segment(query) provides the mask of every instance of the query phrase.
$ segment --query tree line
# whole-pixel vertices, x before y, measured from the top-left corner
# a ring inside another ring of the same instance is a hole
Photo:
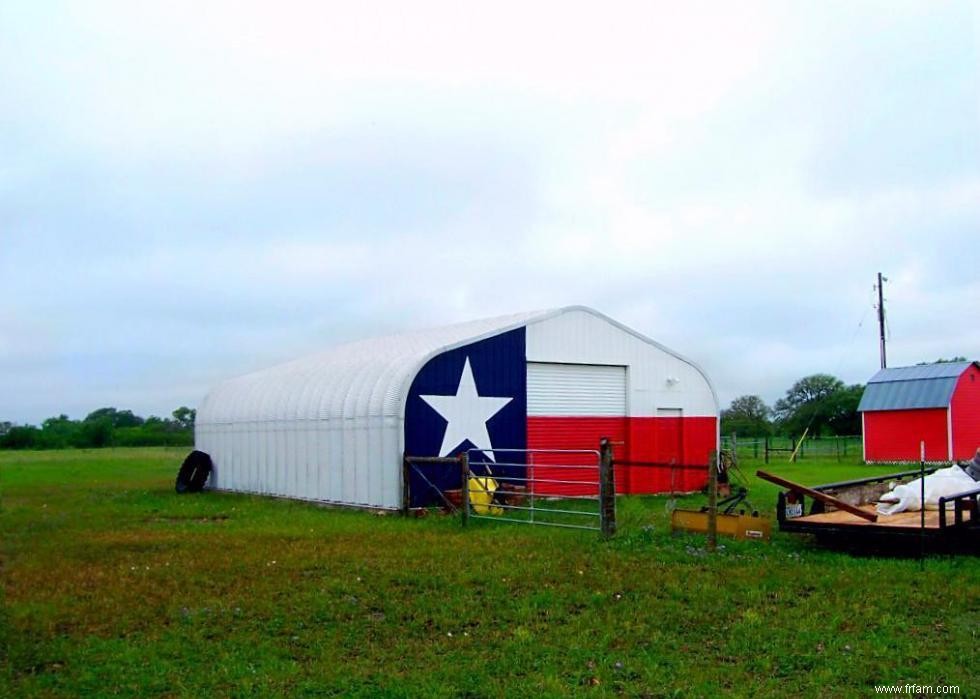
[[[862,434],[861,416],[857,409],[866,386],[859,384],[847,385],[838,378],[828,374],[819,373],[799,379],[771,408],[757,395],[743,395],[733,400],[730,407],[721,412],[721,430],[724,435],[735,434],[746,437],[789,436],[800,437],[806,430],[809,436],[849,436]],[[950,358],[940,358],[932,362],[919,362],[918,365],[953,363],[967,361],[966,357],[957,356]]]
[[[64,414],[44,420],[40,426],[30,425],[16,425],[10,422],[0,422],[0,449],[40,449],[95,448],[115,446],[189,446],[193,444],[193,432],[196,410],[183,406],[172,411],[171,418],[152,416],[145,418],[136,415],[130,410],[120,410],[113,407],[101,408],[90,413],[83,420],[73,420]]]
[[[721,430],[726,436],[734,432],[742,437],[801,436],[806,430],[810,436],[837,436],[861,434],[861,419],[857,409],[865,387],[861,384],[848,385],[833,375],[819,373],[800,379],[770,408],[759,395],[744,395],[734,399],[729,407],[721,412]],[[40,427],[0,422],[0,449],[35,449],[92,448],[114,446],[192,446],[196,411],[184,406],[173,411],[171,418],[149,417],[145,419],[129,411],[108,407],[94,411],[81,420],[72,420],[64,414],[44,420]],[[949,359],[940,359],[933,363],[965,361],[962,356]]]
[[[857,409],[865,387],[861,384],[847,385],[836,377],[826,374],[816,374],[799,379],[771,408],[758,395],[744,395],[733,400],[730,407],[721,412],[721,424],[722,434],[735,433],[740,436],[750,437],[783,436],[801,436],[806,430],[809,436],[837,436],[861,434],[861,418]]]

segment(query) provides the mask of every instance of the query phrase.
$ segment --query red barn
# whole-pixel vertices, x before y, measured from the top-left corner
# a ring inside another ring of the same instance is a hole
[[[869,380],[858,409],[862,414],[864,460],[871,462],[907,462],[920,460],[920,441],[925,441],[927,462],[969,460],[980,446],[980,363],[964,361],[907,367],[882,369]]]

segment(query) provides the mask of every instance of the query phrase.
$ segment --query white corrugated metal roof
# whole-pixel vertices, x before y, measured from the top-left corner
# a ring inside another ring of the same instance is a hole
[[[411,382],[424,363],[437,354],[452,348],[570,312],[581,311],[597,317],[691,365],[704,377],[714,396],[714,390],[703,371],[691,361],[597,311],[583,306],[525,312],[392,335],[344,344],[323,352],[225,381],[207,395],[197,412],[196,425],[282,421],[340,419],[362,417],[400,417]]]
[[[418,369],[433,355],[456,345],[501,333],[565,310],[557,309],[515,314],[364,340],[338,346],[326,351],[226,381],[220,384],[206,397],[197,414],[197,424],[282,420],[340,418],[371,415],[397,417],[410,383]]]

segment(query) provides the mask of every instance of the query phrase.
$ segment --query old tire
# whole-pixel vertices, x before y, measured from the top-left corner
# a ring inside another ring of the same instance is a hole
[[[200,492],[204,487],[213,468],[212,460],[208,454],[198,450],[193,450],[185,459],[181,466],[176,479],[175,489],[178,494]]]

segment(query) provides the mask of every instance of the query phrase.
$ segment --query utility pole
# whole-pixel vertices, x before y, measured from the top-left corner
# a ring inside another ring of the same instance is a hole
[[[879,326],[880,342],[880,360],[882,369],[886,368],[886,350],[885,327],[885,315],[883,295],[883,282],[887,281],[887,278],[882,276],[882,272],[877,274],[877,280],[878,302],[877,306]]]

